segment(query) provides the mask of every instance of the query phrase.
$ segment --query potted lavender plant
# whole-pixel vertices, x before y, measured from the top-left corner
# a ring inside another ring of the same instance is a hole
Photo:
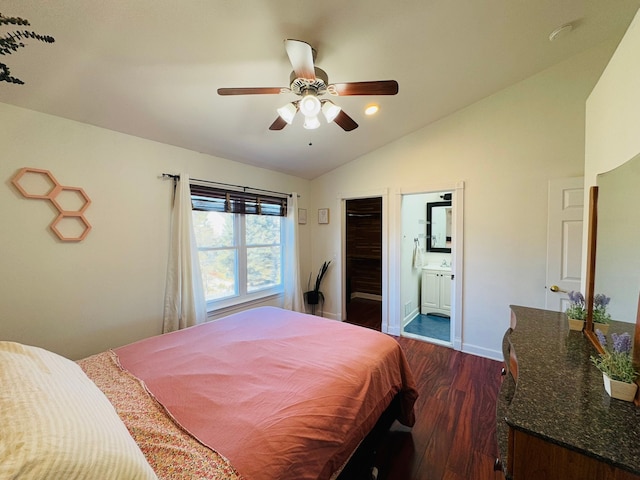
[[[606,310],[607,306],[610,302],[611,298],[603,294],[596,294],[594,298],[593,323],[598,325],[594,325],[594,329],[599,329],[605,334],[607,333],[611,320],[611,316]]]
[[[585,298],[581,292],[572,291],[567,294],[571,303],[570,304],[565,311],[567,316],[570,330],[576,330],[580,331],[583,330],[584,324],[586,317]]]
[[[638,386],[634,381],[639,374],[634,367],[631,355],[631,335],[627,332],[619,335],[615,333],[611,334],[611,338],[613,343],[612,347],[608,349],[605,334],[597,328],[596,334],[600,343],[605,351],[597,357],[591,356],[591,360],[598,369],[602,372],[604,385],[606,391],[611,397],[627,401],[633,401],[637,390]]]
[[[581,292],[572,291],[568,293],[570,304],[565,311],[568,319],[570,330],[583,330],[587,312],[585,298]],[[603,333],[607,333],[611,318],[610,314],[606,311],[608,305],[611,299],[603,294],[596,294],[594,297],[593,322],[598,324],[597,328],[601,329]]]

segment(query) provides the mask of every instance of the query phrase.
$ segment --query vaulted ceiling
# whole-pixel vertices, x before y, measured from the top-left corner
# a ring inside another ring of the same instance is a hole
[[[25,85],[0,82],[0,101],[128,134],[302,177],[309,180],[412,132],[501,89],[610,38],[621,38],[640,5],[640,0],[326,0],[320,3],[303,0],[20,0],[2,0],[0,14],[28,19],[34,32],[55,37],[53,45],[29,39],[25,48],[0,58]],[[315,65],[327,72],[330,83],[393,79],[399,83],[398,95],[331,97],[360,127],[347,133],[337,125],[324,123],[316,130],[304,130],[300,116],[279,132],[268,128],[277,117],[276,109],[298,98],[293,94],[218,96],[218,87],[289,87],[292,68],[282,40],[290,38],[308,41],[316,51]],[[573,31],[550,42],[549,35],[555,28],[571,22]],[[378,114],[367,118],[363,109],[372,102],[380,105]],[[11,32],[15,28],[1,26],[0,33]]]

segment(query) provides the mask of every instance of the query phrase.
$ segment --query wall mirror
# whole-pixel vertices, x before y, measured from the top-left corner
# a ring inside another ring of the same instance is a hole
[[[588,252],[587,287],[587,305],[590,306],[594,293],[602,293],[612,298],[607,309],[613,320],[635,324],[638,316],[640,284],[640,210],[637,206],[640,201],[640,154],[624,164],[608,172],[598,175],[597,186],[592,189]],[[591,340],[597,342],[592,332],[592,311],[588,311],[587,334]],[[638,325],[629,327],[629,332],[638,338]],[[638,358],[639,353],[637,344],[633,355]]]
[[[603,293],[612,298],[607,310],[614,320],[631,323],[635,322],[640,284],[640,207],[640,155],[613,170],[597,176],[598,193],[598,227],[596,243],[595,293]]]
[[[452,203],[449,199],[448,201],[436,202],[427,203],[427,233],[426,250],[432,252],[451,253],[452,237]]]

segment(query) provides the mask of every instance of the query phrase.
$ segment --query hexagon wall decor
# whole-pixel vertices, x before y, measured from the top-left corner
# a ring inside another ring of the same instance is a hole
[[[51,223],[50,228],[61,241],[76,242],[83,240],[88,234],[92,227],[83,214],[91,203],[91,200],[81,187],[62,186],[48,170],[25,167],[18,171],[12,180],[13,185],[25,198],[34,199],[49,200],[60,214]]]

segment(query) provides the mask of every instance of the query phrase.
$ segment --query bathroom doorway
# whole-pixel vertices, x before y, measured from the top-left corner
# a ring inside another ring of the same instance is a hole
[[[401,240],[400,277],[401,335],[451,347],[461,344],[460,329],[461,318],[459,314],[461,303],[455,295],[460,291],[460,283],[456,276],[461,273],[461,253],[457,249],[463,244],[455,235],[461,235],[461,218],[456,209],[462,202],[462,189],[442,189],[444,190],[402,194],[401,199]]]

